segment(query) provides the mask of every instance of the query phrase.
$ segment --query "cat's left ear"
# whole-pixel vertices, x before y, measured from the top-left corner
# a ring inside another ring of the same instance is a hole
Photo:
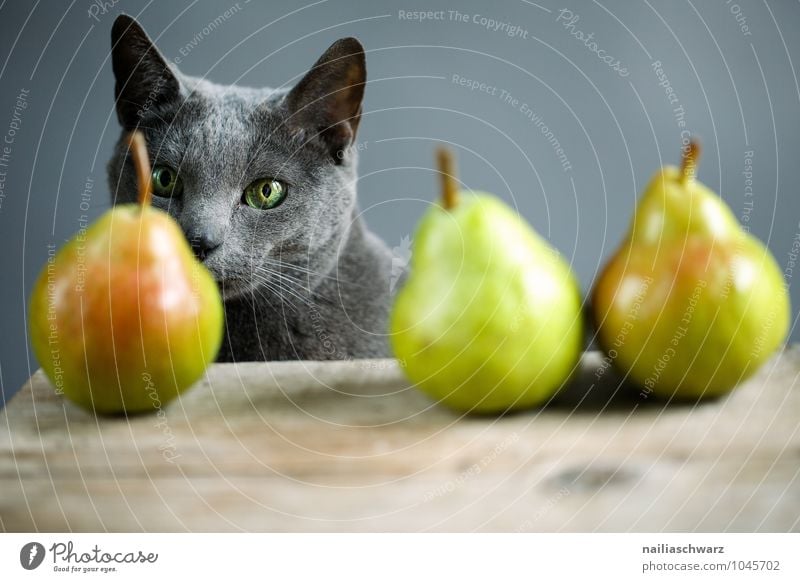
[[[344,158],[343,151],[354,141],[360,119],[362,102],[366,80],[366,66],[364,50],[360,42],[354,38],[344,38],[333,43],[303,78],[285,97],[289,112],[288,124],[311,132],[321,140],[337,163]]]

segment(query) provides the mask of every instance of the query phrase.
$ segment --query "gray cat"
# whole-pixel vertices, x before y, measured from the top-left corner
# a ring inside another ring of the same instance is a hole
[[[125,15],[118,17],[112,29],[112,52],[117,114],[124,131],[108,167],[113,203],[132,202],[136,197],[135,175],[124,134],[135,127],[144,130],[153,167],[153,205],[168,212],[181,226],[197,256],[217,279],[225,301],[226,331],[220,361],[381,357],[389,355],[386,333],[392,275],[392,256],[386,246],[362,224],[356,199],[357,151],[353,144],[359,123],[366,76],[364,49],[356,39],[346,38],[335,42],[293,89],[260,89],[219,85],[181,73],[164,59],[136,21]]]

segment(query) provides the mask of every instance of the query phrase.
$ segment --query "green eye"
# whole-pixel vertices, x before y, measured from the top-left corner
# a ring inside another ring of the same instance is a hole
[[[287,194],[287,187],[283,182],[270,178],[255,181],[248,186],[244,192],[244,202],[249,206],[255,209],[264,210],[275,208],[283,202]]]
[[[183,185],[181,180],[176,171],[166,166],[155,166],[152,175],[152,185],[154,193],[159,196],[165,197],[169,197],[182,194]]]

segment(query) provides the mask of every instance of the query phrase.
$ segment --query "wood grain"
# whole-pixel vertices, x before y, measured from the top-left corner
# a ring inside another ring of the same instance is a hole
[[[603,367],[599,353],[586,353],[574,382],[544,408],[502,417],[464,418],[438,406],[408,385],[394,360],[214,364],[204,381],[159,413],[129,418],[96,418],[59,397],[40,370],[0,414],[0,531],[797,531],[800,527],[800,392],[800,348],[788,349],[728,397],[699,405],[674,404],[645,397]]]

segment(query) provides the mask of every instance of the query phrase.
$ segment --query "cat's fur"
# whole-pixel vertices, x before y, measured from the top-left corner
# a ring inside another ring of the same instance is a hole
[[[125,138],[128,130],[138,127],[144,131],[152,164],[166,164],[177,170],[183,182],[183,195],[170,198],[154,197],[153,204],[175,217],[199,256],[217,280],[224,297],[227,330],[219,360],[334,359],[388,356],[386,324],[390,302],[391,252],[362,224],[356,200],[357,152],[353,145],[360,117],[366,74],[364,50],[355,38],[337,40],[293,89],[259,89],[220,85],[182,74],[164,59],[135,20],[120,15],[112,29],[112,59],[116,82],[117,114],[124,131],[108,167],[113,203],[132,202],[136,197],[135,175]],[[243,189],[254,180],[268,177],[284,180],[290,185],[285,203],[271,210],[257,210],[242,204]]]

